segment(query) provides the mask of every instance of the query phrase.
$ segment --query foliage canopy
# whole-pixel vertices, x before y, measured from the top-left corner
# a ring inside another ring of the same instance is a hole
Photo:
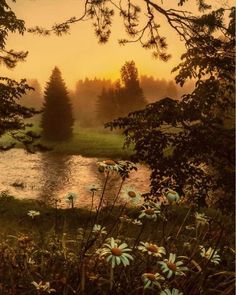
[[[28,85],[25,78],[18,82],[7,77],[0,76],[0,137],[8,132],[14,139],[23,143],[27,150],[31,151],[36,148],[40,148],[40,145],[34,143],[37,135],[30,131],[24,131],[28,125],[24,120],[31,117],[38,112],[31,108],[24,107],[19,103],[19,99],[28,91],[34,89]],[[23,35],[26,29],[23,20],[18,19],[5,0],[1,0],[0,3],[0,28],[1,26],[0,35],[0,65],[5,66],[8,68],[14,68],[18,62],[23,61],[26,59],[28,52],[18,51],[13,50],[6,47],[7,38],[10,33],[18,33]],[[14,146],[16,144],[14,143],[7,145],[0,145],[0,150],[6,150]]]
[[[187,79],[196,78],[195,90],[191,93],[184,95],[180,101],[169,98],[165,98],[158,102],[149,105],[143,110],[131,113],[125,118],[119,118],[105,126],[113,128],[122,128],[126,137],[126,144],[134,143],[136,153],[135,158],[148,164],[152,168],[151,183],[152,187],[151,194],[159,197],[164,187],[171,187],[186,196],[190,196],[201,205],[206,205],[207,199],[211,198],[210,202],[217,203],[222,208],[231,208],[234,201],[234,98],[235,89],[234,80],[235,67],[234,56],[235,33],[233,29],[234,19],[234,9],[231,9],[229,25],[225,28],[223,35],[205,34],[214,32],[213,24],[206,15],[202,20],[206,20],[205,26],[209,26],[208,30],[204,30],[201,35],[195,33],[188,41],[189,47],[187,51],[182,57],[182,61],[173,71],[178,71],[176,82],[183,85]],[[218,13],[219,17],[216,26],[223,19],[223,10]],[[216,198],[216,189],[220,192],[220,198]]]

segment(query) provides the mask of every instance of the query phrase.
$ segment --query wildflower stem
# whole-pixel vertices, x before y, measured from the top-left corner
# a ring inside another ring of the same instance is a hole
[[[81,274],[81,293],[84,294],[86,293],[84,293],[85,291],[85,267],[84,263],[82,263]]]
[[[181,225],[182,226],[180,226],[175,238],[177,239],[186,221],[191,211],[191,207],[190,207]]]
[[[105,181],[103,188],[102,194],[100,200],[97,210],[96,215],[94,220],[94,224],[96,224],[99,217],[99,215],[102,204],[105,193],[106,188],[108,181],[109,176],[109,172],[108,170]]]
[[[134,249],[137,245],[139,242],[141,236],[145,228],[146,224],[146,220],[144,221],[143,222],[143,223],[139,233],[134,243],[133,249],[131,250],[135,250]]]
[[[114,276],[114,270],[111,264],[110,271],[110,292],[113,288],[113,284]]]
[[[216,242],[214,249],[211,254],[211,255],[208,260],[205,266],[202,276],[203,277],[201,285],[203,287],[205,282],[207,278],[207,269],[212,257],[213,257],[220,242],[224,231],[224,229],[222,228],[219,236]]]
[[[84,242],[87,229],[91,218],[94,201],[94,197],[95,193],[96,192],[92,191],[92,198],[90,210],[88,219],[87,220],[84,230],[83,236],[81,244],[81,249],[83,249]],[[87,245],[87,244],[90,239],[92,233],[93,227],[94,226],[92,226],[87,239],[85,245],[85,249]],[[81,255],[83,252],[84,251],[81,251]]]
[[[109,209],[108,219],[110,217],[115,205],[118,198],[124,182],[124,179],[122,179],[121,183],[115,198],[112,205],[110,211]]]

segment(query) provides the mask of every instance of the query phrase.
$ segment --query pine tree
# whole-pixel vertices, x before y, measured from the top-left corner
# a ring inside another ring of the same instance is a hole
[[[69,139],[72,135],[73,129],[73,123],[74,121],[72,113],[72,107],[65,84],[62,78],[60,70],[56,67],[55,67],[48,83],[45,90],[45,101],[43,107],[43,111],[41,123],[43,137],[48,140],[53,140],[57,141]]]

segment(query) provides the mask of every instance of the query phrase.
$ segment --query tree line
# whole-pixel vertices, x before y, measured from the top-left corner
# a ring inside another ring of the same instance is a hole
[[[101,125],[110,120],[127,114],[132,111],[136,110],[145,105],[156,101],[165,97],[179,98],[182,93],[190,92],[193,87],[193,82],[188,84],[182,88],[178,87],[172,80],[166,80],[144,75],[138,76],[138,70],[133,61],[128,62],[122,67],[120,80],[114,82],[110,79],[86,78],[83,80],[78,80],[75,87],[75,90],[68,90],[68,94],[72,105],[72,110],[75,121],[79,123],[80,126],[87,127]],[[34,90],[29,92],[21,97],[20,102],[23,106],[32,107],[38,110],[42,108],[44,100],[44,92],[39,82],[35,79],[32,79],[27,82]],[[133,72],[134,75],[129,77],[124,75],[124,71],[128,71]],[[40,116],[37,116],[36,119],[37,121]]]

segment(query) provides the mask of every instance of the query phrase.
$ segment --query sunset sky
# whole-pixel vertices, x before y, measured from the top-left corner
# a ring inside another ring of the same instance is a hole
[[[70,34],[59,37],[54,36],[44,37],[27,33],[23,36],[15,34],[9,37],[7,43],[7,48],[10,49],[29,51],[27,61],[23,63],[19,63],[15,69],[11,70],[1,67],[1,74],[9,76],[16,79],[25,78],[36,78],[43,85],[48,79],[54,66],[58,66],[61,70],[66,83],[69,88],[74,88],[76,81],[87,77],[111,78],[113,80],[118,79],[121,66],[128,60],[134,60],[141,74],[151,75],[158,78],[163,78],[170,79],[174,77],[170,70],[179,62],[181,54],[184,52],[184,45],[174,31],[165,23],[161,19],[161,32],[166,36],[169,47],[168,51],[172,56],[171,60],[166,63],[152,58],[151,52],[143,49],[140,45],[135,43],[124,46],[119,45],[117,39],[125,37],[124,30],[119,20],[115,19],[112,29],[112,35],[109,42],[103,45],[99,44],[95,36],[91,22],[81,22],[72,26]],[[49,28],[50,26],[73,16],[81,16],[84,0],[19,0],[15,3],[9,2],[10,5],[15,12],[18,18],[24,19],[27,27],[38,25]],[[185,9],[195,11],[193,0]],[[215,6],[223,1],[213,1]],[[137,3],[141,3],[141,0],[137,0]]]

